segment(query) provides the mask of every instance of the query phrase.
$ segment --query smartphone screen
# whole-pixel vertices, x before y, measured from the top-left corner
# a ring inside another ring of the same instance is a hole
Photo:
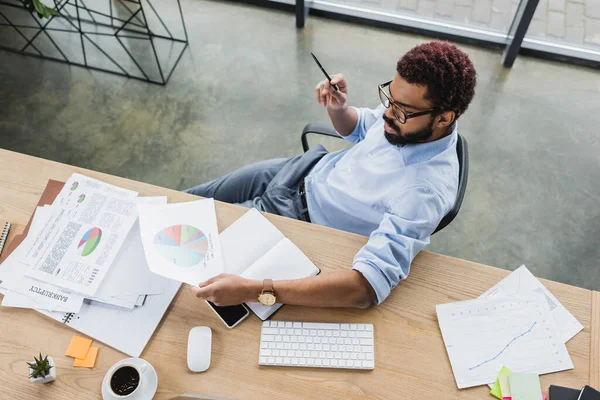
[[[249,314],[249,310],[243,304],[231,306],[220,307],[209,301],[206,301],[209,305],[221,318],[226,325],[231,328],[235,326],[239,322],[243,319]]]

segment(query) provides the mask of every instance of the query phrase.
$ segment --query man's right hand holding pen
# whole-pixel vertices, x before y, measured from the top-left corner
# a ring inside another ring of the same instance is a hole
[[[327,108],[328,113],[337,132],[343,136],[347,136],[354,131],[358,120],[357,112],[352,108],[348,107],[347,102],[348,93],[347,90],[347,79],[341,74],[336,74],[331,76],[331,82],[325,79],[317,84],[315,91],[317,102],[323,107]],[[340,91],[336,91],[333,85],[337,85]]]

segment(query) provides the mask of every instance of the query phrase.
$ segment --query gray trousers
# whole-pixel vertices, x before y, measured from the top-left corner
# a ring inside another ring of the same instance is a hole
[[[244,206],[248,208],[254,207],[261,211],[281,215],[291,218],[304,220],[302,209],[302,204],[298,189],[303,180],[318,162],[328,152],[321,146],[316,146],[304,154],[290,158],[275,159],[263,161],[243,167],[222,177],[186,190],[186,193]]]

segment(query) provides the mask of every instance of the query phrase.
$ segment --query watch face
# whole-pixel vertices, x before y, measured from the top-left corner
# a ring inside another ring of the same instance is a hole
[[[276,298],[273,294],[269,293],[262,293],[259,297],[259,303],[266,306],[271,306],[276,303]]]

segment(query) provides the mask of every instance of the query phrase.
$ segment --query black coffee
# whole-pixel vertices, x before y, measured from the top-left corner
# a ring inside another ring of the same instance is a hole
[[[115,371],[111,378],[110,383],[111,388],[115,394],[122,396],[128,395],[134,392],[138,386],[140,381],[140,377],[138,371],[134,368],[130,366],[123,366]]]

